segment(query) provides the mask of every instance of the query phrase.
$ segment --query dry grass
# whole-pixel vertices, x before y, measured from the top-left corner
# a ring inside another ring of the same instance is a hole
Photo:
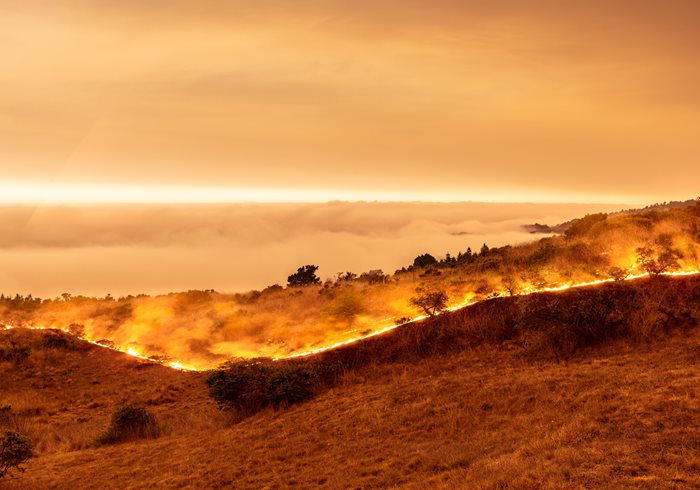
[[[131,347],[143,355],[164,356],[201,369],[213,368],[233,357],[286,356],[358,337],[394,324],[399,318],[416,316],[421,312],[409,303],[417,289],[446,292],[451,306],[484,299],[494,294],[536,289],[543,287],[610,278],[612,266],[637,274],[643,272],[637,263],[637,247],[651,247],[657,256],[664,251],[678,257],[678,266],[685,270],[700,268],[700,209],[700,205],[664,211],[583,219],[578,233],[541,239],[532,243],[501,247],[459,262],[452,261],[395,273],[383,284],[371,284],[366,280],[341,281],[302,288],[276,288],[239,294],[226,294],[209,291],[190,291],[150,297],[98,298],[76,297],[41,301],[30,297],[0,298],[0,320],[17,326],[30,325],[67,329],[82,324],[86,337],[96,341],[106,339],[126,350]]]
[[[135,361],[119,353],[70,339],[78,347],[65,349],[46,347],[45,339],[55,333],[20,330],[0,331],[0,344],[8,344],[13,341],[30,347],[31,353],[28,359],[20,363],[0,362],[0,375],[2,379],[0,390],[0,405],[11,405],[11,420],[5,424],[31,437],[40,455],[84,449],[90,446],[96,437],[108,427],[112,412],[118,407],[131,403],[143,404],[155,413],[166,431],[174,433],[196,430],[211,430],[217,422],[212,416],[217,411],[206,397],[201,374],[178,372],[155,364]]]
[[[35,347],[25,365],[0,364],[0,405],[10,401],[29,435],[38,440],[40,455],[28,465],[27,473],[1,484],[7,488],[337,488],[700,488],[700,332],[692,327],[604,341],[572,353],[563,361],[522,355],[522,348],[511,342],[490,341],[479,345],[384,363],[381,357],[347,372],[338,385],[310,401],[280,411],[266,410],[227,428],[207,398],[202,376],[139,363],[120,354],[97,348],[63,352]],[[146,403],[170,432],[159,438],[97,449],[88,447],[89,440],[106,427],[114,407],[127,402]],[[38,344],[41,332],[0,331],[0,342],[10,339]]]
[[[31,463],[28,473],[8,487],[57,488],[144,488],[151,487],[238,488],[381,488],[405,486],[409,488],[628,488],[689,487],[699,485],[700,437],[697,393],[699,340],[675,338],[664,345],[638,349],[616,345],[595,356],[564,364],[529,364],[510,354],[486,349],[449,358],[427,360],[416,365],[383,365],[352,376],[347,383],[308,403],[280,412],[268,411],[204,438],[196,433],[166,436],[162,439],[112,448],[48,455]]]

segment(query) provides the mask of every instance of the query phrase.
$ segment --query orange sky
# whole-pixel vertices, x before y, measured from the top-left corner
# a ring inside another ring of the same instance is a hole
[[[689,198],[699,195],[700,109],[700,3],[694,0],[625,0],[357,1],[249,1],[1,0],[0,13],[0,186],[31,189],[15,198],[22,202],[38,183],[61,186],[116,185],[254,188],[292,191],[290,200],[304,200],[305,190],[329,190],[340,199],[358,197],[498,200],[515,195],[527,200],[569,200],[631,202]]]

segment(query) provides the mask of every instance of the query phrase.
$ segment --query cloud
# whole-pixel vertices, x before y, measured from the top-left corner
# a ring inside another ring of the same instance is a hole
[[[213,288],[224,291],[241,291],[286,282],[286,277],[300,265],[310,263],[318,264],[323,278],[345,270],[359,272],[380,268],[390,272],[410,263],[417,254],[427,252],[440,256],[465,250],[467,246],[480,247],[483,242],[495,245],[525,241],[531,238],[519,225],[536,221],[554,223],[611,206],[405,203],[336,203],[322,204],[273,204],[178,206],[46,206],[34,208],[18,206],[0,207],[0,268],[3,272],[3,292],[55,296],[64,291],[87,294],[165,293],[180,290]]]

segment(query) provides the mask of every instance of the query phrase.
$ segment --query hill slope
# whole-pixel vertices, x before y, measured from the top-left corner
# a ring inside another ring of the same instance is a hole
[[[201,374],[172,371],[160,366],[147,367],[120,354],[95,347],[59,351],[46,345],[46,332],[0,331],[0,343],[11,337],[34,346],[26,367],[0,363],[1,384],[0,402],[40,396],[35,412],[25,400],[24,424],[51,428],[53,439],[75,441],[69,444],[41,442],[39,456],[28,465],[26,473],[1,484],[5,488],[388,488],[684,488],[700,486],[700,402],[697,395],[700,378],[700,333],[691,322],[662,335],[658,332],[646,339],[621,338],[574,351],[564,362],[554,362],[552,356],[526,356],[517,342],[489,343],[446,353],[390,360],[377,357],[374,362],[349,371],[335,387],[302,404],[281,411],[266,410],[227,427],[206,396]],[[170,430],[162,438],[93,449],[85,444],[106,426],[111,409],[120,402],[134,400],[147,403]],[[464,311],[444,317],[455,322],[466,322]],[[52,380],[46,388],[40,386],[49,371]],[[576,298],[574,291],[560,293],[560,298]],[[93,400],[106,406],[88,409]],[[694,286],[698,281],[682,279],[684,285]]]
[[[378,367],[305,404],[280,412],[264,412],[224,431],[167,436],[159,440],[43,456],[30,464],[27,472],[7,488],[139,488],[168,487],[229,488],[287,488],[384,488],[394,486],[412,488],[505,488],[566,488],[590,487],[625,488],[684,487],[700,485],[700,416],[697,389],[700,378],[700,338],[694,337],[636,349],[618,347],[566,364],[527,364],[506,353],[487,350],[411,365],[397,364]]]

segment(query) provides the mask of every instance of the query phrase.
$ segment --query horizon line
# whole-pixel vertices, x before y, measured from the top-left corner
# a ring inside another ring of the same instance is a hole
[[[457,192],[453,190],[441,192],[427,192],[420,190],[361,191],[345,189],[262,188],[221,186],[163,185],[141,184],[135,185],[92,183],[54,183],[0,182],[0,205],[69,205],[172,204],[315,204],[339,202],[350,203],[434,203],[545,204],[636,205],[659,202],[650,196],[640,196],[530,191],[517,189],[507,190]]]

